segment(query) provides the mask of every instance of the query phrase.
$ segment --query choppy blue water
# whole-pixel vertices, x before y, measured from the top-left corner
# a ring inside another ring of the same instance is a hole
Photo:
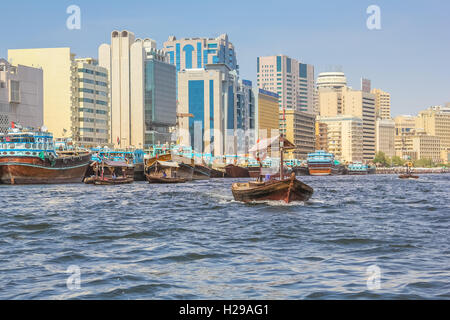
[[[230,189],[233,180],[221,179],[166,186],[138,183],[120,186],[64,185],[50,186],[0,186],[0,299],[305,299],[383,299],[450,298],[450,175],[422,175],[418,181],[400,180],[394,175],[300,177],[316,190],[310,202],[285,205],[277,202],[246,205],[234,201]],[[379,287],[376,281],[377,273],[369,270],[380,270]],[[76,287],[77,272],[79,267],[80,287]]]

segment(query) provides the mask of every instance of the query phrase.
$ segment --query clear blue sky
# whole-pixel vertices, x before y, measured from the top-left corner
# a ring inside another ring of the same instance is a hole
[[[450,0],[409,1],[389,0],[322,0],[318,1],[284,0],[235,0],[219,1],[215,0],[125,1],[84,0],[62,1],[9,0],[2,2],[0,25],[0,57],[7,57],[7,49],[70,46],[78,56],[97,56],[97,47],[108,40],[113,29],[127,29],[134,32],[138,37],[149,37],[158,41],[158,48],[171,34],[180,37],[213,37],[226,32],[235,46],[242,77],[254,81],[256,77],[256,56],[261,55],[285,54],[316,66],[316,73],[338,66],[345,72],[351,86],[359,89],[361,76],[372,79],[372,86],[391,92],[393,114],[411,114],[430,106],[450,101]],[[371,31],[366,28],[366,9],[371,3],[381,7],[381,30]],[[81,9],[81,30],[67,30],[66,25],[66,7],[76,3]]]

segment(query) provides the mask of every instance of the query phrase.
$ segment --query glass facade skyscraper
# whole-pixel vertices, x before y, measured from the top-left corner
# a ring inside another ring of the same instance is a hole
[[[196,68],[202,68],[208,64],[225,64],[232,70],[238,70],[236,55],[233,44],[228,39],[228,35],[224,34],[216,38],[190,38],[176,39],[176,37],[172,36],[164,43],[164,50],[169,56],[169,63],[176,65],[177,71]]]
[[[175,66],[169,64],[163,60],[156,58],[155,53],[151,53],[145,61],[145,69],[144,76],[145,80],[144,89],[144,110],[145,132],[144,149],[153,144],[164,143],[169,143],[171,138],[169,129],[175,125],[176,121],[176,75]]]

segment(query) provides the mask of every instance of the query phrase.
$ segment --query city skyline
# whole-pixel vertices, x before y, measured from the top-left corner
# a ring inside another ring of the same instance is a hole
[[[62,1],[58,3],[36,3],[25,1],[3,4],[4,11],[13,12],[26,7],[28,11],[20,10],[23,19],[17,20],[13,14],[1,18],[0,25],[9,35],[0,43],[0,56],[6,58],[8,49],[64,47],[68,46],[80,57],[97,57],[97,46],[108,41],[111,30],[130,30],[138,36],[148,36],[157,41],[159,50],[170,35],[175,35],[179,38],[190,37],[216,37],[226,32],[231,42],[235,45],[241,78],[256,82],[256,61],[258,56],[283,54],[315,66],[315,74],[332,69],[339,69],[346,73],[349,86],[359,90],[359,79],[363,77],[372,79],[372,86],[389,92],[392,96],[392,115],[413,114],[430,106],[443,104],[450,100],[448,93],[450,81],[445,71],[450,70],[450,62],[444,54],[450,49],[449,41],[436,30],[450,29],[450,22],[445,15],[450,9],[450,4],[443,1],[431,1],[426,4],[411,0],[408,5],[383,1],[363,1],[359,3],[323,1],[319,3],[298,3],[294,1],[285,1],[282,6],[273,1],[266,1],[257,6],[251,3],[229,2],[234,15],[217,15],[219,4],[202,1],[188,4],[178,1],[167,3],[150,3],[142,1],[128,1],[126,6],[103,1],[89,2],[81,0],[74,3],[70,1]],[[366,26],[367,15],[366,10],[371,3],[381,7],[381,30],[369,30]],[[67,7],[74,4],[81,8],[81,30],[70,30],[66,29]]]

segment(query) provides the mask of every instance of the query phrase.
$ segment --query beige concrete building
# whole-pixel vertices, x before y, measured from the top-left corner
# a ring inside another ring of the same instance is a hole
[[[445,150],[450,150],[450,110],[447,108],[438,106],[436,107],[432,107],[419,113],[416,119],[416,128],[424,130],[427,134],[431,136],[435,136],[440,138],[441,148]]]
[[[347,86],[347,80],[345,75],[344,72],[338,71],[334,71],[336,72],[323,72],[318,75],[317,80],[317,88],[320,89],[328,88],[331,89],[342,89]]]
[[[450,162],[450,150],[442,150],[441,148],[441,162],[444,164],[449,164]]]
[[[333,117],[325,117],[319,116],[316,121],[327,125],[328,152],[333,153],[338,160],[349,163],[356,162],[362,162],[364,158],[363,153],[363,121],[358,117],[350,115],[341,115]]]
[[[333,117],[341,115],[350,115],[362,119],[363,123],[363,159],[367,162],[371,161],[375,156],[375,123],[376,119],[375,112],[375,95],[371,93],[355,90],[345,86],[335,89],[328,87],[319,88],[318,92],[319,108],[321,117]]]
[[[75,143],[88,147],[93,146],[104,145],[109,142],[109,88],[107,70],[98,66],[94,59],[75,59],[75,54],[71,52],[70,48],[43,48],[39,49],[26,49],[8,50],[8,60],[28,66],[42,68],[44,80],[43,92],[44,100],[44,124],[55,138],[72,138]]]
[[[415,134],[416,130],[416,117],[409,115],[402,115],[394,118],[395,126],[395,152],[396,156],[403,158],[406,156],[410,156],[412,159],[416,157],[416,155],[410,153],[413,152],[412,140],[409,138]]]
[[[416,118],[415,116],[407,115],[401,115],[399,116],[398,116],[393,119],[395,123],[395,134],[396,136],[407,135],[413,135],[416,128]]]
[[[78,103],[76,107],[79,111],[74,113],[72,120],[74,125],[74,140],[79,144],[88,147],[93,147],[110,145],[110,122],[108,74],[106,69],[98,66],[97,61],[91,58],[84,59],[75,59],[77,70],[78,86],[77,95]]]
[[[328,152],[328,128],[327,124],[322,122],[316,121],[315,126],[315,149],[318,150],[322,150]]]
[[[156,48],[156,42],[151,39],[139,39],[131,32],[125,31],[112,31],[111,36],[111,44],[102,44],[99,48],[99,64],[108,70],[110,75],[111,91],[111,138],[115,146],[122,148],[132,147],[141,148],[148,148],[151,144],[166,143],[171,141],[170,128],[176,125],[176,67],[170,64],[166,53]]]
[[[315,151],[315,115],[311,114],[311,113],[294,110],[286,110],[284,115],[285,119],[285,126],[280,127],[280,132],[284,134],[287,139],[295,144],[295,149],[288,152],[287,158],[292,159],[306,159],[308,153],[311,153]],[[280,118],[283,118],[283,113],[281,110],[280,114]]]
[[[343,96],[342,89],[323,88],[319,88],[318,93],[317,102],[318,100],[319,115],[322,117],[333,117],[342,114],[343,110]]]
[[[13,66],[4,59],[0,59],[0,133],[5,133],[10,126],[12,122],[18,123],[24,127],[40,128],[43,124],[43,73],[42,69],[34,68],[21,65]]]
[[[435,136],[428,135],[424,133],[419,133],[412,137],[411,136],[412,144],[412,148],[416,155],[417,159],[431,159],[435,163],[441,163],[441,143],[439,137]]]
[[[376,122],[376,152],[381,152],[385,153],[389,157],[393,157],[395,154],[395,123],[393,120],[385,119],[378,119]]]
[[[396,155],[400,157],[405,160],[409,160],[430,159],[436,163],[442,163],[445,159],[445,153],[442,152],[441,141],[439,137],[430,135],[426,133],[423,129],[420,128],[410,131],[406,134],[396,137]]]
[[[376,117],[381,119],[385,119],[386,120],[391,119],[391,98],[390,94],[380,89],[374,89],[370,92],[375,95],[375,107]]]

